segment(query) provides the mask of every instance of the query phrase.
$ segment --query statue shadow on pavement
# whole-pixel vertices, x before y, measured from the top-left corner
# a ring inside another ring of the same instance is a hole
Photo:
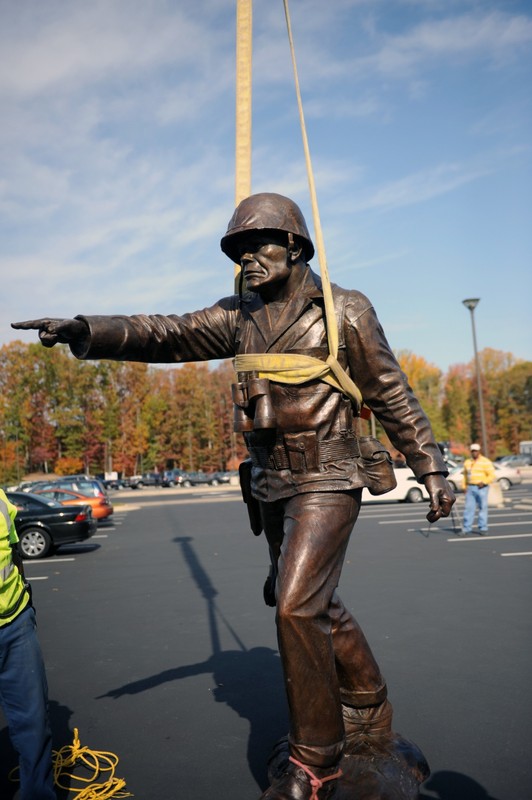
[[[98,698],[108,697],[117,698],[143,692],[166,683],[204,674],[211,674],[214,682],[213,696],[216,702],[225,703],[241,717],[249,721],[250,727],[247,750],[247,757],[250,770],[259,787],[263,790],[269,785],[267,774],[267,763],[273,744],[288,730],[288,718],[283,688],[282,668],[278,652],[267,647],[256,647],[248,650],[217,605],[215,599],[218,593],[201,563],[192,545],[193,538],[184,536],[173,539],[181,547],[184,560],[189,568],[192,578],[206,602],[212,653],[210,657],[201,662],[176,667],[113,689]],[[236,649],[222,650],[219,629],[221,623],[236,643]]]
[[[489,794],[477,781],[461,773],[446,770],[442,770],[434,773],[423,785],[420,796],[420,800],[497,800]],[[424,790],[431,793],[425,795]]]

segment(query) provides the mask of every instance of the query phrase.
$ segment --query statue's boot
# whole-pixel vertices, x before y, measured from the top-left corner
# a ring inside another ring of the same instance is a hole
[[[283,771],[272,780],[272,784],[263,794],[259,800],[331,800],[335,797],[338,781],[342,773],[337,764],[330,767],[318,767],[304,764],[290,757]]]
[[[388,700],[384,699],[380,704],[364,707],[354,707],[343,704],[342,710],[346,740],[346,746],[348,750],[360,748],[362,745],[377,746],[384,743],[393,736],[392,726],[393,708]]]
[[[377,762],[395,764],[402,770],[407,770],[419,785],[429,777],[430,771],[428,764],[421,750],[414,744],[392,730],[393,709],[389,701],[385,699],[378,704],[360,708],[344,705],[342,709],[346,739],[345,746],[345,755],[356,759],[363,771],[364,765],[366,763],[372,771]]]

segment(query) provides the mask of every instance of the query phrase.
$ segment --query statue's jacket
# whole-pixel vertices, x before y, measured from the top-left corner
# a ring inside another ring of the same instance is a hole
[[[302,274],[298,289],[285,304],[274,303],[267,309],[260,296],[250,292],[221,299],[209,308],[183,315],[79,316],[88,326],[90,338],[70,346],[75,356],[84,359],[107,359],[159,363],[188,362],[230,358],[242,353],[284,353],[303,354],[326,360],[328,351],[324,314],[324,301],[319,277],[308,268]],[[350,490],[368,485],[363,459],[350,452],[349,447],[357,436],[352,401],[328,383],[313,381],[297,385],[271,381],[270,388],[277,425],[274,431],[245,433],[246,441],[253,458],[252,492],[260,500],[273,501],[301,492]],[[432,433],[429,422],[391,350],[371,303],[362,293],[332,285],[339,339],[338,360],[360,389],[364,402],[381,423],[394,446],[402,452],[419,481],[427,473],[448,472]]]

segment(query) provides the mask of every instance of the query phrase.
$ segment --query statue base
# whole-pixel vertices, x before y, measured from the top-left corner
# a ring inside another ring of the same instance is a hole
[[[398,734],[393,733],[385,737],[360,737],[356,744],[349,743],[339,765],[343,773],[337,784],[334,800],[418,800],[420,786],[430,775],[429,766],[421,750],[413,743]],[[277,743],[273,750],[268,763],[268,776],[271,783],[282,774],[287,765],[289,754],[287,737]]]

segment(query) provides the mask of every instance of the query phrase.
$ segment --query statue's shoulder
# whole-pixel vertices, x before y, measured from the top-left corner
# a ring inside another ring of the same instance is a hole
[[[339,302],[345,310],[345,313],[349,318],[358,317],[368,310],[373,308],[372,304],[368,297],[360,291],[355,289],[346,289],[336,284],[331,284],[336,306]]]

